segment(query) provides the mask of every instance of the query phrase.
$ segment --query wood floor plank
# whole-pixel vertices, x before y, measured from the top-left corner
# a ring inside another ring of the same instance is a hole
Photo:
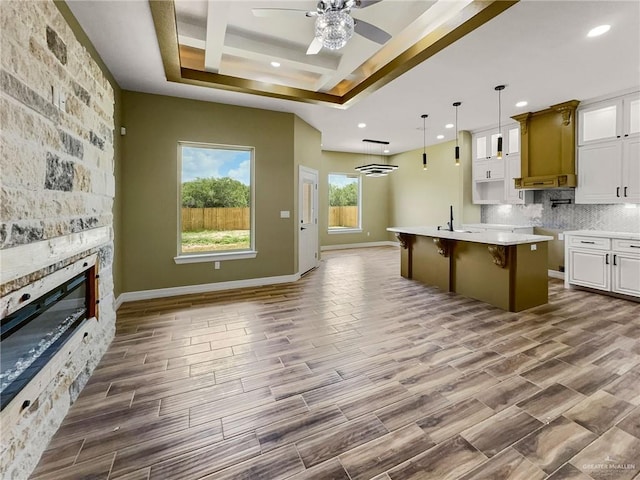
[[[562,416],[549,423],[517,443],[512,447],[548,474],[552,473],[598,437],[595,434]]]
[[[625,417],[634,407],[630,404],[604,391],[598,391],[592,395],[576,405],[565,413],[566,418],[572,420],[578,424],[599,435],[603,434],[611,427],[621,419]]]
[[[393,403],[407,398],[411,396],[410,392],[403,386],[398,383],[391,382],[382,386],[366,390],[364,392],[350,396],[348,399],[340,400],[337,404],[347,418],[352,419],[365,414],[370,411],[382,408]]]
[[[462,477],[461,480],[543,480],[546,476],[545,472],[532,463],[512,448],[508,448]]]
[[[579,470],[596,480],[603,480],[611,478],[611,472],[608,467],[603,468],[602,465],[621,465],[615,471],[615,480],[631,480],[640,473],[640,465],[637,460],[640,449],[640,439],[635,437],[620,429],[613,427],[571,459],[570,463]]]
[[[212,401],[203,401],[189,408],[190,426],[202,424],[257,407],[273,404],[275,400],[267,387],[265,387],[249,391],[227,396],[211,396]]]
[[[548,423],[571,408],[582,400],[584,396],[560,384],[554,384],[536,393],[527,399],[517,403],[517,406],[542,422]]]
[[[393,403],[374,412],[388,430],[392,431],[417,421],[423,418],[432,412],[436,411],[449,404],[449,401],[437,392],[417,394],[403,400]]]
[[[370,441],[374,440],[388,433],[387,429],[375,415],[368,415],[334,427],[305,438],[297,442],[296,446],[306,468],[317,465]]]
[[[503,381],[489,389],[478,393],[474,396],[486,405],[497,412],[515,404],[531,396],[540,391],[539,387],[518,376],[515,376]]]
[[[237,413],[226,415],[222,417],[222,421],[223,435],[227,438],[243,433],[256,430],[256,429],[302,414],[310,412],[303,398],[299,396],[294,396],[275,402],[271,402],[264,405],[253,408],[247,409],[246,405],[242,405],[242,410]],[[215,409],[216,415],[220,412]]]
[[[348,421],[339,408],[334,406],[315,410],[286,419],[267,426],[256,429],[256,434],[259,440],[263,452],[267,452],[287,444],[297,442],[303,438]]]
[[[486,457],[463,438],[458,435],[444,442],[421,454],[415,456],[406,462],[392,469],[387,473],[392,480],[454,480],[485,461]]]
[[[428,415],[415,423],[437,443],[440,443],[494,415],[494,411],[474,398],[470,398],[450,406]]]
[[[370,442],[366,443],[343,454],[338,458],[352,480],[362,480],[369,479],[431,448],[434,444],[420,428],[413,424],[390,433]]]
[[[173,434],[157,437],[125,447],[117,451],[111,472],[112,475],[124,475],[145,466],[150,466],[188,452],[222,441],[222,430],[221,425],[219,421],[182,430]]]
[[[541,427],[542,423],[516,407],[510,407],[483,421],[469,428],[461,433],[462,436],[488,457],[492,457],[508,446]]]
[[[249,435],[241,436],[198,449],[172,458],[163,462],[157,463],[151,466],[149,480],[164,480],[173,478],[183,480],[196,480],[233,465],[260,455],[260,445],[254,433]]]
[[[296,449],[292,446],[286,446],[272,451],[206,476],[201,480],[225,480],[260,479],[281,480],[288,478],[297,473],[304,471],[304,467]]]

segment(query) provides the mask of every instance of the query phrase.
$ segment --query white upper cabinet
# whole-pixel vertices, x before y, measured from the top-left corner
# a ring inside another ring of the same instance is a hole
[[[579,145],[583,145],[595,142],[610,140],[620,138],[621,122],[622,100],[616,100],[598,104],[579,110]]]
[[[474,137],[475,138],[474,145],[475,150],[474,159],[479,161],[483,160],[487,160],[489,157],[487,153],[487,135],[479,135]]]
[[[580,146],[597,142],[608,141],[640,135],[640,92],[601,102],[579,109],[578,116],[578,141]]]
[[[576,203],[608,204],[615,203],[640,203],[640,93],[633,94],[588,106],[578,110],[579,123],[578,128],[580,144],[578,148],[578,184],[576,190]]]
[[[507,148],[506,150],[509,155],[514,154],[518,154],[520,151],[520,130],[518,126],[512,126],[507,128]]]
[[[624,125],[623,132],[623,137],[640,135],[640,93],[638,94],[626,96],[623,102],[623,112],[624,116],[623,125]]]
[[[513,177],[519,177],[521,168],[520,161],[520,132],[518,123],[502,126],[503,146],[503,158],[497,158],[499,132],[497,128],[490,129],[474,133],[472,140],[474,161],[472,165],[473,175],[473,203],[490,204],[501,204],[505,203],[522,204],[532,199],[532,192],[517,191],[514,187]]]

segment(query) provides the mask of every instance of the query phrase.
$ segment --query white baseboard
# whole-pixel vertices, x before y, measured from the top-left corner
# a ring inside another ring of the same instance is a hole
[[[390,246],[399,246],[399,242],[387,241],[379,241],[377,242],[368,242],[347,244],[335,245],[331,245],[321,246],[321,251],[336,250],[346,249],[361,248],[371,247]]]
[[[566,273],[553,270],[548,270],[548,275],[549,277],[563,280],[565,279],[565,274]]]
[[[123,298],[123,294],[119,294],[115,300],[115,303],[114,308],[116,312],[120,307],[124,301]]]
[[[300,274],[295,274],[270,277],[255,278],[251,279],[184,286],[122,293],[118,297],[116,301],[116,310],[123,303],[133,301],[152,299],[183,295],[235,289],[241,288],[254,287],[277,284],[294,282],[300,279]]]

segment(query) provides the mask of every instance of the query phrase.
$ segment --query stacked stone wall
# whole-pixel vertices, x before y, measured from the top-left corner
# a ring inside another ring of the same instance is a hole
[[[6,295],[92,253],[99,254],[99,320],[88,340],[82,343],[14,423],[8,428],[3,418],[2,444],[0,452],[0,478],[27,478],[76,397],[113,338],[115,327],[112,269],[113,246],[114,148],[114,92],[108,80],[86,49],[79,43],[53,1],[26,1],[1,0],[0,7],[0,296]],[[49,255],[47,266],[29,269],[29,264],[42,265],[40,259],[28,258],[36,243],[45,244],[61,237],[69,238],[70,251],[57,247],[53,256]],[[79,252],[76,239],[81,232],[105,230],[109,232],[104,243]],[[24,275],[6,279],[1,266],[19,256],[24,263]]]

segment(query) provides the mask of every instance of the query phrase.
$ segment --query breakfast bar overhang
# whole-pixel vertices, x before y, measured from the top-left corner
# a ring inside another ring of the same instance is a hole
[[[401,245],[401,276],[416,280],[430,286],[435,286],[444,291],[453,292],[488,303],[507,311],[516,312],[548,303],[547,242],[554,237],[495,231],[485,231],[481,232],[440,230],[434,227],[389,227],[388,231],[395,233]]]

